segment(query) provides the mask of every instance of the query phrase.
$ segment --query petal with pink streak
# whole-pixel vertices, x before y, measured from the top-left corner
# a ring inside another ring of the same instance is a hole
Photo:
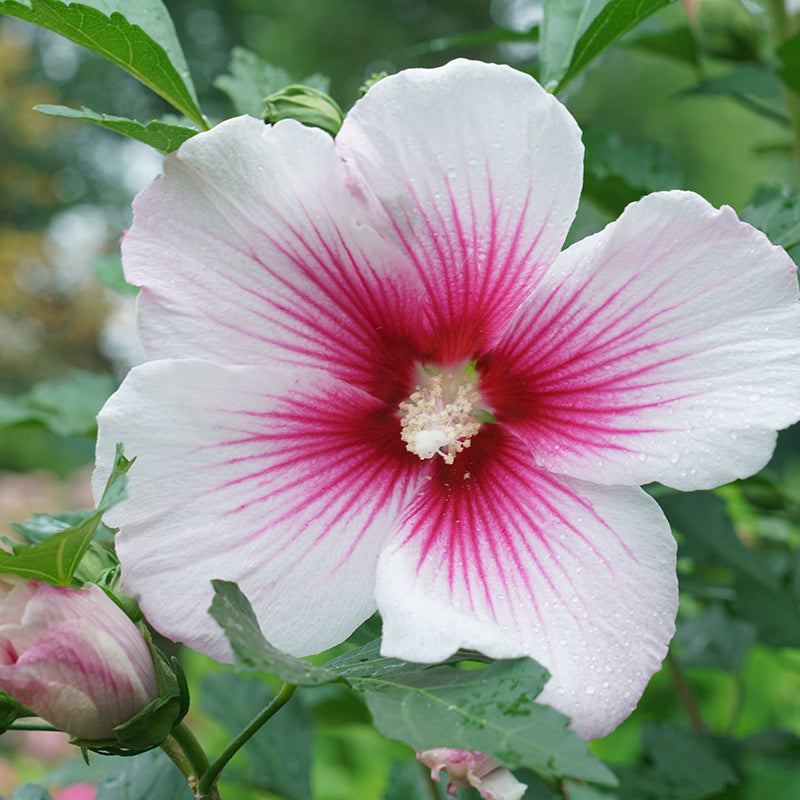
[[[337,137],[338,150],[361,178],[366,193],[373,193],[390,220],[396,242],[417,270],[425,288],[425,309],[434,352],[440,362],[471,359],[493,345],[522,300],[534,286],[543,267],[556,258],[573,219],[581,187],[583,150],[577,125],[565,108],[529,76],[509,67],[459,60],[434,70],[410,69],[377,82],[348,114]]]
[[[483,395],[500,419],[528,443],[538,464],[549,470],[603,483],[641,484],[656,480],[680,489],[709,488],[756,472],[769,460],[777,431],[800,418],[800,309],[795,266],[783,250],[770,244],[764,235],[740,221],[728,206],[718,210],[688,191],[650,195],[628,207],[618,221],[565,251],[512,323],[499,347],[481,362]]]
[[[124,441],[126,455],[139,458],[129,471],[128,498],[106,515],[107,522],[121,529],[116,538],[124,589],[137,597],[148,620],[164,634],[222,661],[231,658],[224,634],[207,614],[213,594],[211,579],[235,580],[252,604],[266,637],[277,647],[297,655],[316,652],[339,642],[374,611],[373,585],[378,551],[421,467],[421,462],[402,448],[399,423],[393,409],[361,391],[320,373],[276,367],[226,367],[198,360],[154,361],[133,370],[99,415],[98,462],[94,486],[99,494],[112,463],[115,443]]]
[[[127,280],[143,287],[139,300],[140,334],[150,358],[197,357],[228,364],[258,364],[275,359],[331,368],[337,375],[371,390],[376,376],[398,354],[410,364],[409,352],[415,353],[422,288],[402,256],[364,222],[365,201],[350,179],[329,135],[289,120],[270,126],[248,116],[225,121],[212,130],[192,138],[164,160],[164,172],[134,200],[134,222],[121,247]]]
[[[674,540],[659,506],[638,487],[606,487],[552,475],[537,468],[524,445],[497,425],[484,425],[468,449],[459,454],[451,468],[439,461],[435,475],[409,505],[379,561],[375,596],[384,621],[383,654],[414,661],[435,663],[461,648],[475,649],[496,658],[530,655],[553,674],[539,699],[573,718],[573,728],[587,739],[604,735],[630,714],[653,673],[658,670],[674,630],[677,599]]]

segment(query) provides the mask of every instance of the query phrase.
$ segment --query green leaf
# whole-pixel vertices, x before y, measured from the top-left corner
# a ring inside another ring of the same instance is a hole
[[[726,612],[723,605],[715,603],[702,613],[694,617],[680,620],[673,643],[677,646],[681,665],[685,667],[702,667],[737,672],[742,668],[756,637],[756,624],[735,618]]]
[[[750,110],[786,127],[790,127],[790,121],[784,110],[782,87],[773,69],[766,66],[745,65],[732,70],[727,73],[706,79],[684,94],[716,95],[729,97]]]
[[[610,0],[594,17],[573,48],[567,68],[558,74],[558,91],[568,83],[606,49],[626,33],[654,13],[675,0]]]
[[[100,126],[144,143],[164,153],[172,152],[187,140],[198,133],[197,129],[184,126],[166,123],[155,120],[145,124],[132,119],[97,113],[84,106],[80,110],[58,105],[37,105],[34,109],[46,115],[89,121]]]
[[[203,129],[209,128],[198,106],[196,95],[184,56],[168,11],[160,0],[86,0],[82,3],[65,0],[0,0],[0,11],[56,32],[121,67],[154,91]]]
[[[648,764],[629,767],[615,767],[621,782],[616,794],[624,800],[697,800],[716,794],[729,784],[737,782],[736,776],[728,764],[720,757],[711,739],[667,723],[663,724],[644,723],[642,727],[642,739],[648,754]]]
[[[337,657],[325,664],[325,669],[336,672],[338,677],[348,679],[352,678],[371,677],[380,678],[397,673],[407,673],[419,670],[425,669],[431,665],[418,664],[381,656],[379,651],[382,639],[378,638],[366,644]]]
[[[519,31],[501,27],[496,27],[483,31],[479,31],[442,37],[426,41],[405,49],[402,53],[408,58],[412,58],[433,53],[443,52],[454,49],[462,49],[509,42],[539,42],[539,26],[535,25],[527,31]]]
[[[540,29],[540,81],[547,91],[555,91],[570,68],[579,41],[603,7],[607,0],[545,0],[542,21]]]
[[[234,664],[238,669],[275,674],[285,682],[303,685],[314,685],[337,680],[339,676],[335,673],[287,654],[275,648],[265,639],[249,602],[235,583],[221,580],[211,580],[216,593],[208,613],[221,626],[233,649]]]
[[[59,436],[94,436],[96,432],[96,415],[110,395],[116,388],[116,382],[111,375],[103,373],[93,373],[75,370],[69,377],[49,379],[35,385],[30,392],[13,396],[0,396],[0,428],[9,427],[26,422],[37,422]]]
[[[28,717],[37,716],[34,712],[30,710],[22,704],[4,692],[0,691],[0,734],[4,733],[17,719]]]
[[[790,37],[783,41],[777,51],[779,62],[777,69],[777,73],[788,87],[794,92],[800,94],[800,29]]]
[[[34,545],[19,544],[14,546],[12,553],[0,553],[0,572],[7,572],[27,578],[37,578],[56,585],[69,585],[86,551],[95,535],[103,515],[108,509],[124,497],[127,480],[126,473],[132,463],[122,455],[122,447],[118,444],[115,465],[96,511],[83,513],[76,517],[73,524]]]
[[[244,745],[243,750],[248,764],[243,768],[237,762],[225,771],[225,780],[271,791],[291,800],[308,800],[312,794],[310,781],[312,740],[312,718],[296,693],[288,704],[284,707]],[[235,736],[252,720],[255,712],[269,704],[273,695],[263,681],[256,677],[227,672],[203,676],[201,702],[203,710]]]
[[[647,140],[623,143],[617,134],[585,127],[583,137],[586,149],[584,187],[584,192],[597,206],[606,210],[616,217],[630,203],[651,192],[677,188],[681,185],[680,171],[671,153],[657,142]]]
[[[565,775],[609,783],[615,780],[610,771],[588,752],[586,741],[566,729],[568,719],[547,706],[534,702],[549,676],[545,669],[528,658],[513,661],[498,661],[484,668],[466,671],[447,666],[436,666],[422,670],[415,664],[413,671],[375,677],[351,677],[347,680],[353,688],[363,693],[378,730],[386,736],[399,740],[419,751],[443,746],[485,752],[512,768],[522,766],[558,776]]]
[[[566,780],[563,784],[563,790],[566,800],[617,800],[618,795],[601,789],[585,783],[572,780]]]
[[[448,797],[445,790],[447,780],[445,775],[438,784],[431,782],[430,778],[425,774],[427,770],[420,762],[395,762],[391,767],[387,783],[387,787],[382,800],[415,800],[419,798],[429,798],[435,796],[443,799]]]
[[[218,76],[212,85],[229,96],[238,114],[247,114],[260,118],[264,111],[264,98],[295,82],[287,71],[264,60],[255,53],[242,47],[235,47],[232,51],[229,66],[229,73]],[[326,93],[329,89],[329,79],[316,73],[298,82]]]
[[[765,233],[772,242],[785,248],[789,254],[796,262],[800,262],[800,191],[783,188],[771,187],[760,187],[753,199],[742,212],[741,218]]]
[[[194,795],[186,781],[165,754],[158,749],[143,754],[125,759],[122,767],[118,773],[101,781],[97,786],[96,800],[194,800]]]

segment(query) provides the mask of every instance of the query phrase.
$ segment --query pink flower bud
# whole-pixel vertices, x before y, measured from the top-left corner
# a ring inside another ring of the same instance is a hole
[[[482,753],[473,751],[443,748],[417,752],[417,758],[431,769],[431,778],[438,783],[440,770],[445,770],[449,777],[447,788],[448,794],[455,795],[457,789],[471,786],[478,790],[483,800],[521,800],[527,786],[516,780],[511,772],[500,765],[497,761]]]
[[[27,581],[8,575],[0,579],[0,689],[54,725],[76,738],[93,741],[114,738],[113,729],[133,717],[158,696],[157,680],[152,656],[145,640],[134,624],[99,587],[91,585],[79,590],[55,586],[36,580]]]

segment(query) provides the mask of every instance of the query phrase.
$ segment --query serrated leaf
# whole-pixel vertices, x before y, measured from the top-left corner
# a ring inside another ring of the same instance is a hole
[[[125,476],[132,462],[123,456],[121,445],[117,445],[115,465],[96,511],[83,513],[75,519],[75,523],[34,545],[16,544],[12,553],[0,552],[0,571],[15,574],[30,579],[40,579],[56,585],[69,586],[82,558],[94,537],[104,513],[113,505],[124,497],[127,480]]]
[[[272,791],[291,800],[307,800],[311,795],[310,779],[312,740],[312,718],[297,694],[279,712],[244,745],[243,751],[249,763],[243,767],[238,763],[225,770],[225,780]],[[235,737],[250,722],[257,710],[266,706],[272,699],[272,693],[259,678],[229,672],[203,676],[201,702],[203,710],[220,723]]]
[[[247,114],[259,118],[263,115],[264,108],[263,99],[291,84],[297,83],[286,70],[269,63],[253,52],[241,47],[235,47],[232,51],[227,74],[220,75],[214,80],[213,86],[228,95],[238,114]],[[329,79],[322,75],[316,73],[298,82],[325,93],[329,90]]]
[[[97,785],[96,800],[194,800],[194,794],[181,774],[163,752],[155,750],[143,754],[125,759],[118,773],[103,780]]]
[[[590,23],[582,32],[579,39],[572,49],[567,67],[557,74],[558,87],[559,91],[605,50],[626,33],[655,12],[668,5],[675,0],[609,0],[599,13],[595,13]]]
[[[208,613],[222,628],[230,643],[234,654],[234,664],[238,669],[268,673],[276,675],[286,682],[301,685],[314,685],[338,680],[339,676],[335,673],[284,653],[271,645],[262,633],[250,603],[234,582],[219,580],[211,580],[216,593]]]
[[[520,659],[513,661],[498,661],[484,668],[466,671],[447,666],[439,666],[381,677],[352,677],[347,680],[354,689],[363,692],[377,729],[386,736],[402,741],[417,750],[427,750],[443,746],[485,752],[511,768],[523,766],[553,775],[578,777],[609,784],[615,781],[613,774],[588,751],[586,742],[567,729],[568,719],[551,708],[534,702],[548,678],[546,670],[531,659]]]
[[[144,124],[132,119],[97,113],[82,105],[80,110],[58,105],[44,105],[36,105],[34,109],[46,115],[89,121],[100,126],[144,143],[166,154],[175,150],[188,139],[197,134],[199,130],[184,126],[166,123],[156,120]]]
[[[603,7],[606,0],[544,0],[543,16],[540,28],[540,81],[547,91],[555,91],[569,70],[579,41]]]
[[[162,97],[195,123],[207,130],[208,126],[198,106],[196,94],[174,26],[167,10],[160,0],[85,0],[81,3],[64,0],[0,0],[0,11],[56,32],[121,67]]]

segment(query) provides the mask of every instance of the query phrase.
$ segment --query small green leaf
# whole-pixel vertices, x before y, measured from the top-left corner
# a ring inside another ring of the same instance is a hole
[[[100,126],[144,143],[164,153],[169,153],[176,149],[188,139],[197,134],[199,130],[184,126],[166,123],[155,120],[145,124],[132,119],[97,113],[84,106],[80,110],[58,105],[37,105],[34,109],[46,115],[89,121]]]
[[[228,95],[238,113],[261,118],[264,111],[264,98],[296,82],[286,70],[266,62],[255,53],[242,47],[235,47],[232,51],[229,66],[229,73],[218,76],[212,84],[218,89]],[[316,73],[298,82],[323,92],[329,91],[329,80],[324,76]]]
[[[605,4],[606,0],[545,0],[540,31],[540,81],[547,91],[555,91],[570,68],[579,41]]]
[[[353,688],[363,693],[378,730],[385,735],[399,740],[420,751],[444,746],[485,752],[511,768],[523,766],[553,775],[578,777],[613,785],[614,775],[588,751],[587,743],[567,729],[568,719],[551,708],[534,702],[549,676],[545,669],[530,659],[520,659],[513,661],[497,661],[485,668],[466,671],[447,666],[436,666],[425,669],[415,664],[411,672],[347,678]]]
[[[314,685],[337,680],[339,676],[335,673],[294,657],[275,648],[265,639],[249,602],[235,583],[221,580],[211,580],[216,593],[208,613],[221,626],[233,649],[234,664],[238,669],[275,674],[286,682],[302,685]]]
[[[609,0],[598,14],[592,5],[592,18],[588,27],[576,26],[576,31],[581,30],[580,37],[576,44],[571,43],[568,65],[564,68],[560,67],[557,73],[558,91],[562,88],[591,63],[594,59],[626,33],[654,13],[675,0]]]
[[[56,585],[69,585],[100,524],[102,516],[109,508],[124,497],[127,480],[125,475],[132,462],[124,457],[121,445],[117,445],[115,466],[110,476],[103,496],[95,511],[82,513],[76,517],[73,524],[34,545],[19,544],[14,546],[12,553],[0,553],[0,571],[15,574],[29,579],[34,578],[43,580]]]
[[[312,723],[311,715],[297,694],[253,737],[242,747],[247,765],[239,761],[224,771],[226,781],[271,791],[290,800],[307,800],[311,797]],[[202,709],[235,736],[250,722],[257,711],[269,704],[274,695],[259,677],[228,672],[203,675],[201,701]]]
[[[0,11],[56,32],[121,67],[146,85],[203,129],[209,128],[198,106],[195,90],[171,18],[161,0],[118,0],[113,5],[106,0],[85,0],[81,3],[64,0],[0,0]]]

